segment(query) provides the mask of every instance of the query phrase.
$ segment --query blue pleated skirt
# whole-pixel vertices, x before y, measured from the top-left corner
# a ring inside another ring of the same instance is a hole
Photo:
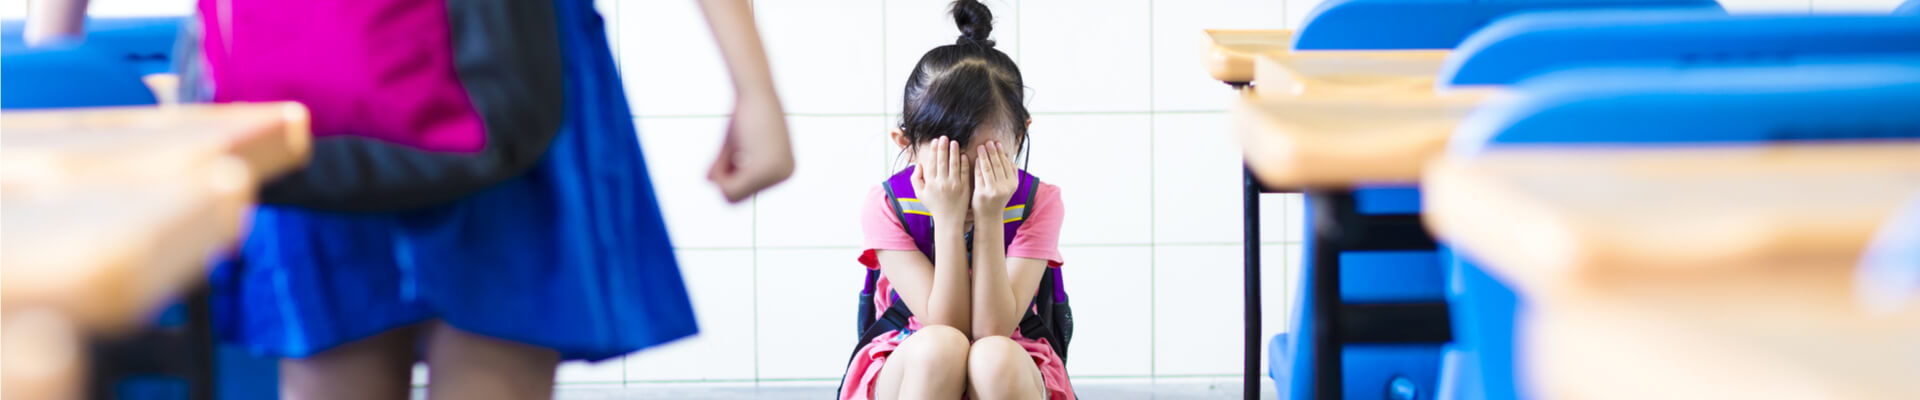
[[[635,129],[600,19],[589,0],[554,0],[564,60],[565,119],[544,160],[524,175],[449,205],[405,213],[353,214],[267,206],[256,209],[251,230],[237,257],[216,267],[213,273],[215,320],[222,339],[259,355],[299,358],[406,325],[437,319],[469,332],[555,349],[566,359],[601,360],[694,334],[697,327],[638,143]]]

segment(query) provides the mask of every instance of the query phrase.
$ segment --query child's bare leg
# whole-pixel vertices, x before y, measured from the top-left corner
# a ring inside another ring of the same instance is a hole
[[[280,373],[281,397],[291,400],[332,399],[403,400],[408,399],[411,383],[411,366],[415,360],[414,345],[418,327],[403,327],[339,346],[302,359],[282,359]]]
[[[958,330],[948,326],[927,326],[908,337],[888,358],[882,368],[874,389],[874,398],[883,400],[902,399],[948,399],[957,398],[964,392],[967,366],[968,339]]]
[[[1045,398],[1046,390],[1038,368],[1029,354],[1017,343],[1005,336],[992,336],[975,341],[971,349],[968,362],[969,399],[978,400],[1040,400]]]
[[[428,346],[427,359],[429,370],[429,398],[437,399],[551,399],[556,370],[560,357],[555,350],[480,335],[460,330],[444,322],[436,321],[425,327]]]

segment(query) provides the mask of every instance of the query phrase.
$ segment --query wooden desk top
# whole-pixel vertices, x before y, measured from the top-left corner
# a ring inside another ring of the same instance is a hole
[[[0,388],[0,396],[9,399],[29,399],[62,400],[83,398],[87,355],[82,333],[60,313],[44,310],[23,310],[6,313],[0,325],[0,341],[4,342],[5,353],[0,353]]]
[[[306,162],[308,142],[308,121],[305,107],[292,103],[103,108],[5,113],[0,120],[0,199],[5,199],[2,250],[5,279],[0,282],[0,309],[43,308],[66,314],[84,330],[112,330],[132,326],[170,296],[203,277],[208,257],[236,241],[256,184]]]
[[[1618,399],[1666,398],[1849,399],[1920,398],[1920,316],[1920,299],[1906,298],[1906,305],[1872,309],[1860,303],[1856,262],[1875,234],[1901,206],[1920,193],[1920,142],[1622,148],[1518,148],[1493,150],[1472,159],[1443,159],[1427,170],[1424,189],[1428,228],[1526,296],[1531,312],[1523,321],[1528,373],[1545,398]]]
[[[6,398],[76,398],[83,393],[84,336],[120,334],[145,323],[163,305],[204,279],[209,259],[237,242],[257,184],[306,162],[309,134],[307,109],[295,103],[102,108],[5,113],[0,120],[0,248],[0,312],[7,350],[0,371]]]
[[[1222,82],[1239,83],[1252,82],[1255,77],[1254,60],[1257,56],[1270,52],[1285,52],[1290,48],[1293,35],[1293,30],[1232,30],[1211,29],[1206,30],[1207,50],[1204,59],[1213,78]]]
[[[1803,263],[1752,267],[1738,274],[1697,271],[1669,276],[1600,280],[1583,286],[1529,296],[1530,313],[1521,319],[1525,364],[1542,398],[1615,399],[1920,399],[1920,324],[1920,300],[1894,313],[1871,312],[1857,304],[1851,264]]]
[[[175,175],[181,168],[189,168],[226,155],[242,159],[258,181],[274,177],[306,161],[310,137],[307,111],[297,103],[259,103],[255,104],[122,107],[73,110],[10,112],[0,117],[0,149],[6,157],[0,160],[0,179],[6,186],[60,184],[67,182],[106,179],[144,179],[150,177]]]
[[[1598,272],[1632,274],[1725,269],[1792,261],[1830,261],[1852,266],[1857,261],[1883,223],[1920,190],[1920,141],[1851,144],[1708,146],[1681,148],[1538,148],[1493,150],[1472,159],[1445,159],[1428,168],[1424,181],[1427,225],[1436,235],[1473,255],[1507,278],[1546,284]]]
[[[1429,159],[1442,153],[1456,123],[1481,102],[1499,94],[1491,90],[1408,93],[1365,97],[1313,96],[1279,98],[1268,96],[1263,88],[1260,96],[1243,98],[1235,110],[1236,125],[1247,163],[1264,186],[1275,188],[1348,187],[1363,183],[1415,182]]]
[[[1290,98],[1311,96],[1368,98],[1428,94],[1436,91],[1437,76],[1449,51],[1443,50],[1358,50],[1352,51],[1317,51],[1271,52],[1260,55],[1255,59],[1254,85],[1257,96]]]
[[[54,186],[13,186],[0,193],[0,219],[0,268],[6,278],[0,282],[0,309],[6,312],[26,308],[43,308],[59,311],[90,330],[113,331],[135,326],[182,289],[203,279],[209,258],[237,242],[254,188],[246,166],[229,159],[173,177],[133,181],[85,182]]]

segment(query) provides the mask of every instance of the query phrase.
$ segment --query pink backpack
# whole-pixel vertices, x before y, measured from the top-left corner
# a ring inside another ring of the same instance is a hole
[[[474,0],[200,0],[201,53],[212,102],[299,101],[311,111],[314,142],[311,165],[266,187],[261,201],[333,210],[385,211],[443,204],[520,174],[539,160],[562,123],[562,63],[553,5],[547,1]]]

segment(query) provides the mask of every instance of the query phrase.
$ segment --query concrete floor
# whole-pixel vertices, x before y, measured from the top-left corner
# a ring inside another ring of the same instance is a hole
[[[669,399],[682,400],[722,399],[812,400],[833,398],[836,388],[827,382],[785,382],[755,385],[751,383],[728,383],[706,384],[695,383],[653,384],[626,386],[562,386],[556,390],[555,400]],[[1175,378],[1155,380],[1137,379],[1075,379],[1076,393],[1082,399],[1113,400],[1179,399],[1184,400],[1225,400],[1242,398],[1241,383],[1237,378]],[[1271,383],[1263,380],[1261,398],[1276,398]],[[413,398],[424,399],[424,391],[416,390]]]

